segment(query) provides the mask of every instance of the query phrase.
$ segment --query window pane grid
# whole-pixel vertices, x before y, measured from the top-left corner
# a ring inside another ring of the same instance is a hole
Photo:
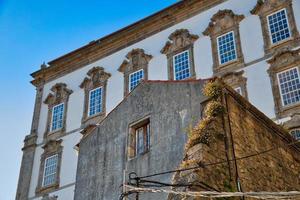
[[[137,131],[137,154],[140,154],[144,152],[144,133],[143,126],[141,129],[140,127]]]
[[[292,136],[297,140],[300,140],[300,130],[299,129],[291,131]]]
[[[130,82],[129,85],[130,83],[129,87],[131,92],[140,82],[144,77],[144,71],[142,70],[140,70],[131,74],[130,75]]]
[[[235,41],[233,32],[230,32],[226,34],[219,37],[217,38],[218,42],[219,58],[220,64],[224,64],[233,60],[237,59],[235,44]]]
[[[142,154],[146,152],[150,149],[150,124],[147,124],[135,130],[136,138],[136,155],[138,155]]]
[[[55,155],[50,157],[45,160],[44,174],[43,185],[43,186],[47,186],[55,183],[56,181],[57,166],[58,160],[58,156],[57,154]]]
[[[285,9],[283,9],[269,16],[268,15],[269,30],[271,35],[271,39],[273,44],[281,41],[286,39],[290,37],[290,33],[288,25],[288,21]]]
[[[190,71],[189,53],[188,51],[184,51],[186,52],[183,52],[174,56],[174,61],[173,59],[174,65],[174,76],[175,80],[182,80],[190,77],[191,76]]]
[[[102,112],[102,88],[97,88],[97,89],[90,91],[89,106],[89,116],[92,116],[98,113]]]
[[[282,100],[284,106],[296,103],[300,101],[300,85],[299,74],[297,68],[294,68],[287,71],[282,72],[278,74],[278,78],[280,89]]]
[[[54,131],[62,128],[63,126],[64,107],[64,104],[59,104],[61,105],[58,105],[54,107],[53,108],[52,121],[51,130]]]

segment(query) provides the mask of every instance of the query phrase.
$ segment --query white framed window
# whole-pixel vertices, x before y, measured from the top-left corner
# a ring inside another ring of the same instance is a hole
[[[221,64],[221,65],[237,59],[237,55],[235,41],[234,32],[232,31],[217,37],[217,41],[219,60],[219,64]]]
[[[236,87],[238,88],[234,88],[235,91],[241,95],[242,95],[242,91],[241,87]]]
[[[286,39],[290,38],[291,36],[289,25],[288,18],[287,14],[286,9],[281,9],[283,10],[280,10],[267,16],[268,26],[270,35],[271,43],[274,44],[275,44]]]
[[[129,75],[129,92],[133,90],[140,82],[143,78],[144,80],[144,71],[142,68],[141,70],[134,72]]]
[[[296,130],[292,130],[291,133],[293,137],[297,140],[300,140],[300,129],[294,129]]]
[[[42,186],[45,187],[56,183],[57,170],[58,162],[58,154],[51,156],[45,159],[44,169],[43,178]]]
[[[51,127],[51,131],[55,131],[60,129],[63,128],[63,124],[64,110],[64,103],[60,103],[62,104],[57,105],[52,108],[52,114]]]
[[[279,85],[280,93],[282,101],[282,105],[285,106],[289,105],[294,104],[300,101],[300,84],[299,71],[297,67],[294,68],[290,69],[289,69],[279,73],[277,75]]]
[[[183,80],[188,78],[191,77],[190,62],[190,58],[189,51],[187,50],[173,56],[173,60],[174,76],[174,80]]]
[[[102,93],[103,95],[102,87],[100,87],[95,89],[94,89],[89,92],[89,109],[88,115],[91,116],[95,115],[95,114],[103,112],[102,111]]]
[[[138,155],[142,154],[146,152],[150,149],[150,123],[148,123],[144,125],[136,129],[135,128],[136,144],[136,155]]]

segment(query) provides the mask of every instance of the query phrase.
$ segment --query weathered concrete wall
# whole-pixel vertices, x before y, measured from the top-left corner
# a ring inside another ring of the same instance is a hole
[[[146,175],[163,171],[176,169],[183,157],[183,151],[186,140],[186,130],[190,125],[194,125],[200,118],[201,108],[200,103],[205,98],[202,94],[202,81],[186,81],[182,82],[145,82],[138,86],[120,105],[116,107],[98,127],[89,135],[82,139],[80,143],[80,147],[75,194],[75,200],[108,200],[117,199],[121,193],[121,184],[123,183],[124,171],[126,168],[126,176],[131,172],[135,172],[140,176]],[[127,156],[127,138],[129,129],[129,125],[147,116],[150,118],[151,140],[150,152],[128,161]],[[140,199],[165,199],[166,196],[157,195],[140,195]],[[171,182],[171,174],[157,177],[158,181]]]

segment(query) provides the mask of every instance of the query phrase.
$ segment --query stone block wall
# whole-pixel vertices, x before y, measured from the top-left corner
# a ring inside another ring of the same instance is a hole
[[[300,148],[299,144],[291,137],[289,133],[280,126],[276,124],[253,106],[245,99],[221,81],[215,80],[219,82],[220,94],[216,97],[215,92],[211,92],[210,100],[206,102],[206,107],[212,107],[211,102],[220,102],[225,111],[216,113],[209,111],[205,111],[204,117],[192,131],[192,135],[190,136],[186,145],[185,156],[179,168],[180,170],[190,168],[197,168],[192,170],[182,171],[176,173],[173,178],[173,184],[192,184],[192,186],[182,188],[174,187],[176,191],[204,191],[213,190],[225,192],[232,192],[239,191],[248,192],[252,191],[256,192],[263,191],[275,192],[280,191],[291,191],[300,190]],[[169,195],[169,200],[179,200],[184,199],[193,200],[199,198],[191,197],[184,197],[180,195]]]
[[[244,157],[248,155],[259,154],[259,155],[244,159],[238,160],[236,164],[238,171],[238,175],[241,181],[241,186],[244,191],[291,191],[300,189],[300,179],[299,175],[300,169],[300,152],[296,145],[291,145],[297,141],[294,141],[287,132],[267,118],[248,103],[244,99],[236,97],[236,95],[228,93],[227,98],[227,108],[233,140],[235,155],[238,158]]]

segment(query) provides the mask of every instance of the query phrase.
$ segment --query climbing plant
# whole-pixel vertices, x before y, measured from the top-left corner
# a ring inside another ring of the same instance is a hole
[[[188,132],[189,137],[188,141],[186,145],[186,150],[194,146],[195,145],[200,143],[208,145],[216,139],[216,134],[217,136],[218,132],[212,124],[212,122],[217,120],[217,117],[223,115],[225,112],[225,107],[221,104],[222,87],[218,80],[214,80],[216,81],[211,81],[206,84],[203,90],[204,95],[212,99],[207,103],[204,113],[205,114],[204,118],[200,120],[198,124],[192,129]]]

